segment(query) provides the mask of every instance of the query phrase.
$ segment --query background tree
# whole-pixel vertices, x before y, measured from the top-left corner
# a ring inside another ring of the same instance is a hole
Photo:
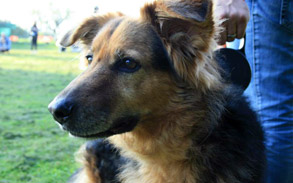
[[[19,37],[26,38],[29,36],[29,33],[25,30],[18,26],[8,21],[1,21],[0,19],[0,29],[3,28],[9,28],[11,31],[11,35],[15,35]]]
[[[56,32],[58,28],[63,21],[71,17],[72,11],[69,9],[59,8],[57,4],[50,3],[48,7],[47,11],[34,10],[33,13],[32,11],[33,16],[37,17],[38,26],[41,31],[45,34],[53,35],[54,37],[56,36]]]

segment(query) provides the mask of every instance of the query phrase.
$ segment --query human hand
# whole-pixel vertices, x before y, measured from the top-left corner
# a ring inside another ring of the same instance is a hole
[[[219,45],[222,45],[228,42],[234,41],[235,38],[240,39],[244,37],[246,28],[248,22],[250,17],[249,14],[249,10],[247,5],[244,0],[214,0],[214,14],[221,20],[226,20],[222,23],[223,31],[220,35],[219,40],[217,41]]]

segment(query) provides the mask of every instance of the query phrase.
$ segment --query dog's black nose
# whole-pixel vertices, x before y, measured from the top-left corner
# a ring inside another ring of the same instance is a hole
[[[50,112],[53,116],[55,120],[62,124],[66,122],[70,116],[73,108],[73,103],[65,99],[55,99],[49,104],[48,108]]]

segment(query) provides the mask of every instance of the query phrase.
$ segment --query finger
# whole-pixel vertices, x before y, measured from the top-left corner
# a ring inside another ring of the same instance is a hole
[[[221,26],[223,30],[224,31],[221,31],[219,39],[217,43],[220,45],[224,45],[226,43],[227,39],[227,25],[226,21],[224,22],[223,22]]]
[[[234,41],[234,40],[236,37],[236,29],[237,25],[235,19],[234,20],[232,16],[231,19],[232,20],[230,20],[228,25],[227,26],[227,41],[229,42]]]
[[[224,30],[220,35],[220,39],[219,37],[218,44],[220,45],[224,45],[226,43],[227,39],[227,33],[225,28],[225,32]]]
[[[239,21],[237,25],[237,29],[236,38],[239,39],[243,38],[245,34],[247,23],[245,20],[243,21]]]

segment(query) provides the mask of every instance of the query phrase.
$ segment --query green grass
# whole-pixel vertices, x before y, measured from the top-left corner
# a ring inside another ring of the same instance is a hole
[[[57,48],[52,44],[41,44],[37,54],[31,53],[29,42],[20,42],[22,43],[13,44],[10,53],[0,54],[0,183],[18,183],[22,182],[37,183],[50,183],[65,182],[78,166],[74,160],[74,154],[83,142],[82,140],[70,138],[66,132],[61,131],[52,118],[47,109],[49,103],[74,77],[80,73],[78,66],[78,54],[69,52],[63,53],[59,53]]]

